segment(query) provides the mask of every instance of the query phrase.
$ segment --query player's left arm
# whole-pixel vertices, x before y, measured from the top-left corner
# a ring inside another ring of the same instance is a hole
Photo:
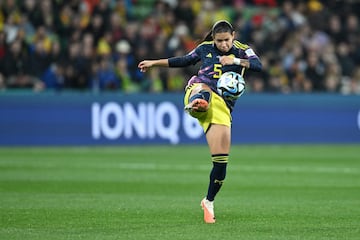
[[[262,64],[259,58],[251,48],[247,48],[245,51],[245,58],[239,59],[241,58],[234,58],[234,64],[236,64],[244,67],[253,71],[261,71],[262,69]]]

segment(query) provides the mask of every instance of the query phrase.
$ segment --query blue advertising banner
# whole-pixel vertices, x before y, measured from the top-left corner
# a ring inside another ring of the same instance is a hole
[[[40,94],[0,94],[0,146],[88,145],[147,144],[200,144],[205,143],[204,133],[195,119],[191,118],[183,111],[182,94],[136,94],[132,95],[110,94],[93,95],[89,93],[64,93],[56,94],[44,93]],[[283,95],[250,94],[240,97],[233,113],[233,120],[232,139],[233,143],[360,143],[360,96],[324,95]]]

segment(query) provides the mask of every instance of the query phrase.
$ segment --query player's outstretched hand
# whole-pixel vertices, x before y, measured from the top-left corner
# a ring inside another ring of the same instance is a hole
[[[141,72],[146,72],[148,68],[152,67],[153,63],[152,65],[152,61],[148,60],[143,60],[145,61],[141,61],[138,65],[138,69],[139,68]]]

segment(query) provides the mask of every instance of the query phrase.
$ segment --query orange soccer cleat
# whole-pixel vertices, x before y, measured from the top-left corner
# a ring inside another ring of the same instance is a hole
[[[190,103],[185,106],[185,110],[189,112],[206,112],[208,110],[209,104],[206,100],[198,98],[196,99],[195,99]]]
[[[213,202],[214,201],[210,201],[205,198],[201,201],[201,206],[204,212],[204,219],[205,223],[209,223],[210,224],[215,223],[214,207]]]

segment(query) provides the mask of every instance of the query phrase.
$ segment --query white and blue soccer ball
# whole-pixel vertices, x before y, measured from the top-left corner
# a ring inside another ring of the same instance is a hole
[[[246,86],[244,78],[238,73],[234,72],[226,72],[222,74],[217,83],[217,90],[220,96],[227,100],[235,100],[239,98],[245,91],[245,86]]]

